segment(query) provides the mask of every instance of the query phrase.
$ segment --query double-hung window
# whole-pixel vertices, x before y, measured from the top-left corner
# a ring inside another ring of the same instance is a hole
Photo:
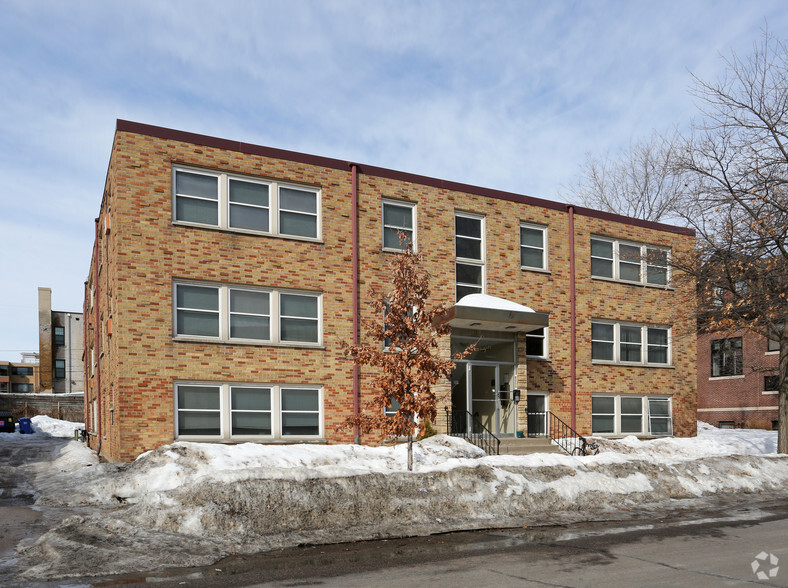
[[[54,378],[59,379],[64,379],[66,376],[66,361],[62,359],[57,359],[53,362],[55,363],[54,370]]]
[[[672,426],[671,398],[667,397],[631,395],[592,395],[592,434],[633,435],[672,435]]]
[[[173,171],[173,217],[175,222],[215,227],[228,230],[307,239],[318,239],[320,235],[320,189],[299,186],[283,182],[258,179],[219,172],[210,172],[176,167]]]
[[[236,286],[193,283],[175,283],[174,291],[175,336],[180,339],[201,339],[236,342],[315,344],[321,343],[321,294],[314,293],[283,291]]]
[[[521,268],[534,269],[547,270],[547,236],[546,227],[543,226],[521,223],[520,228],[520,246]]]
[[[59,326],[55,326],[54,331],[53,344],[57,346],[65,346],[65,327]]]
[[[641,244],[621,241],[602,237],[591,237],[591,273],[592,277],[605,278],[624,282],[665,287],[669,285],[669,249]]]
[[[533,331],[527,332],[525,336],[526,354],[527,358],[546,358],[548,355],[548,327],[543,327]]]
[[[671,359],[671,329],[668,327],[594,320],[591,326],[591,336],[592,360],[600,362],[662,366],[670,365]]]
[[[382,222],[383,230],[382,239],[383,249],[400,251],[406,249],[408,243],[412,244],[415,249],[415,241],[416,237],[415,230],[416,225],[415,220],[416,212],[415,205],[403,202],[387,201],[382,201]],[[400,238],[400,233],[407,235],[403,243]]]
[[[458,300],[469,294],[484,293],[485,275],[485,268],[484,217],[463,213],[455,213],[456,298]]]
[[[321,438],[323,433],[322,387],[298,386],[286,384],[245,384],[184,382],[175,384],[177,438],[232,439],[263,438]]]
[[[713,340],[711,343],[711,377],[722,377],[741,376],[743,373],[743,362],[742,341],[741,337]]]

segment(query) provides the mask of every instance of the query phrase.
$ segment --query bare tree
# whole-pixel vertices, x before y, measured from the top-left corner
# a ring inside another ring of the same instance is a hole
[[[567,195],[581,202],[588,207],[651,221],[664,222],[676,219],[675,207],[684,186],[678,174],[679,169],[674,165],[678,140],[676,131],[669,135],[661,135],[655,131],[649,138],[632,143],[614,157],[597,157],[587,154],[580,176],[576,183],[567,189]]]
[[[678,165],[685,182],[685,200],[679,210],[685,221],[697,231],[698,250],[692,258],[674,260],[677,266],[697,282],[700,303],[700,328],[711,331],[750,330],[778,342],[780,346],[778,452],[788,453],[788,287],[788,124],[788,46],[765,32],[748,57],[740,58],[735,54],[725,60],[725,73],[718,81],[710,83],[696,78],[694,93],[700,104],[701,114],[679,155]]]
[[[356,364],[377,367],[374,378],[374,395],[362,408],[361,413],[347,418],[344,426],[358,426],[363,433],[378,430],[386,437],[395,439],[406,435],[408,442],[408,470],[412,470],[412,444],[414,432],[436,418],[438,400],[432,388],[440,379],[449,377],[456,364],[450,359],[442,358],[437,354],[439,337],[450,332],[447,324],[435,324],[435,318],[445,312],[443,304],[428,310],[427,303],[430,294],[428,273],[419,267],[422,257],[408,244],[407,249],[392,260],[390,267],[393,278],[393,289],[388,295],[372,291],[370,295],[370,305],[378,319],[366,321],[367,333],[371,343],[359,345],[343,345],[345,352]],[[470,347],[454,357],[460,359],[472,351]],[[401,233],[400,237],[404,243],[408,236]]]

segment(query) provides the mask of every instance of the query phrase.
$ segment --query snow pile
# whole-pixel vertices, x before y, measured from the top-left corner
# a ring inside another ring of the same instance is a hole
[[[230,445],[177,442],[146,453],[130,464],[99,464],[86,460],[85,446],[69,441],[52,465],[36,478],[40,506],[90,506],[94,513],[68,519],[23,551],[26,561],[44,562],[28,572],[25,579],[41,579],[93,573],[98,563],[119,572],[148,567],[207,564],[230,552],[250,552],[297,544],[348,541],[479,528],[519,526],[622,517],[621,512],[646,508],[674,509],[677,500],[710,495],[761,495],[788,499],[788,457],[774,454],[776,433],[763,431],[721,431],[702,424],[698,438],[643,441],[632,438],[602,441],[603,453],[582,458],[559,454],[520,456],[490,456],[460,439],[439,435],[414,445],[415,472],[406,471],[406,446],[374,447],[339,445]],[[94,558],[76,557],[85,542],[92,543],[101,538]],[[113,550],[123,550],[123,557],[112,557]]]
[[[57,437],[63,437],[74,438],[75,430],[78,429],[80,430],[85,429],[84,423],[65,421],[56,419],[43,415],[33,416],[31,422],[36,433],[42,433]]]

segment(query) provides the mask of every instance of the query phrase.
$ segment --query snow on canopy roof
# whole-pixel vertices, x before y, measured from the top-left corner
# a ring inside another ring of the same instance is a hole
[[[489,295],[483,294],[469,294],[460,299],[454,306],[458,306],[512,311],[534,313],[533,309],[515,302]]]

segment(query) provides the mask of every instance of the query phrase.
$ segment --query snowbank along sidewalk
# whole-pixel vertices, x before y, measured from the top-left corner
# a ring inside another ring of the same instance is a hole
[[[90,507],[85,515],[69,518],[37,540],[20,546],[20,578],[27,580],[118,573],[172,566],[207,565],[232,552],[250,552],[291,545],[413,535],[464,529],[529,525],[615,518],[644,507],[668,510],[682,503],[681,499],[720,493],[773,499],[788,495],[788,457],[775,454],[776,433],[750,430],[721,431],[700,422],[698,438],[643,441],[630,437],[619,440],[600,440],[601,454],[581,458],[558,454],[519,456],[489,456],[462,440],[441,435],[420,442],[414,446],[414,472],[406,471],[406,447],[325,446],[311,445],[272,446],[252,444],[228,445],[177,442],[142,455],[132,464],[98,464],[95,455],[80,442],[69,442],[47,468],[36,473],[37,505],[52,507]],[[24,442],[17,433],[0,437],[0,443]],[[35,417],[35,426],[54,431],[55,424]]]

